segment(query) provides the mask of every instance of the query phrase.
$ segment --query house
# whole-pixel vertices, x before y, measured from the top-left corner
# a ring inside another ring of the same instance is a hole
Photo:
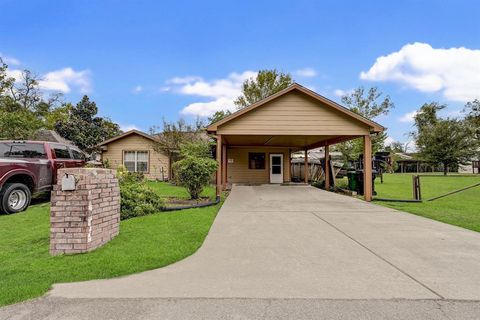
[[[308,150],[323,147],[329,160],[329,146],[347,140],[362,137],[364,142],[364,180],[365,200],[370,201],[372,197],[372,158],[371,135],[384,131],[384,127],[373,121],[369,120],[330,100],[296,83],[283,90],[232,114],[219,121],[208,126],[207,132],[217,139],[216,157],[218,162],[217,179],[217,195],[231,183],[259,184],[264,183],[287,183],[291,181],[290,163],[291,153],[302,150],[305,154],[304,162],[308,164]],[[329,170],[326,174],[326,186],[328,190],[330,182]],[[308,173],[303,176],[308,177]]]
[[[158,180],[164,181],[169,179],[170,165],[169,156],[164,152],[160,150],[156,147],[157,140],[155,137],[138,130],[131,130],[101,143],[98,146],[101,152],[101,162],[107,161],[112,169],[116,169],[120,166],[125,166],[128,171],[143,173],[147,179]]]
[[[75,144],[71,141],[62,137],[56,132],[54,130],[40,129],[34,133],[32,140],[44,141],[53,142],[71,145]]]

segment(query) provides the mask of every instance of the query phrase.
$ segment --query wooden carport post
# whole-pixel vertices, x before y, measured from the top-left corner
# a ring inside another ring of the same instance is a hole
[[[224,143],[222,146],[222,189],[225,190],[227,189],[227,149],[227,145]]]
[[[221,194],[222,184],[222,137],[221,135],[217,135],[216,156],[217,163],[216,182],[216,194],[217,198],[219,198]]]
[[[364,166],[363,164],[364,170],[364,197],[365,201],[372,201],[372,146],[371,139],[370,135],[366,135],[363,137],[364,147]]]
[[[308,177],[309,175],[308,164],[308,150],[309,149],[305,148],[304,165],[304,180],[307,185],[309,181]]]
[[[327,143],[325,146],[325,186],[325,190],[328,191],[330,190],[330,169],[329,150],[329,146]]]

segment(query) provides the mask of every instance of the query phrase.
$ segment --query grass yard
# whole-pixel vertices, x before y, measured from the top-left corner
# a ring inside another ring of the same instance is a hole
[[[40,296],[46,292],[54,283],[80,281],[120,276],[165,266],[180,260],[194,253],[202,244],[222,203],[215,206],[162,213],[121,221],[119,235],[104,246],[92,252],[78,255],[53,257],[49,255],[49,203],[32,205],[27,211],[17,214],[0,216],[0,306]],[[152,182],[149,184],[163,196],[189,197],[184,189],[165,183]],[[210,196],[215,193],[213,188],[207,188],[203,194]]]
[[[447,223],[480,232],[480,186],[433,201],[429,202],[425,201],[421,203],[406,203],[374,201],[378,204]],[[422,195],[422,199],[425,200],[458,189],[478,183],[480,183],[480,175],[460,176],[453,174],[446,177],[438,176],[421,177],[420,182]],[[384,174],[384,183],[381,184],[379,178],[375,182],[375,188],[378,193],[376,197],[380,198],[403,199],[412,199],[412,174]]]

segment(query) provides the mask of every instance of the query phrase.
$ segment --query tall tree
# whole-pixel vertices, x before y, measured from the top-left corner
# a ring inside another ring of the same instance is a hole
[[[55,125],[55,130],[63,137],[71,141],[83,150],[87,152],[91,152],[95,150],[97,144],[118,134],[121,132],[118,124],[114,123],[109,119],[96,116],[98,111],[96,104],[85,95],[80,102],[73,106],[67,106],[68,117],[59,119]]]
[[[476,137],[480,145],[480,100],[476,99],[470,102],[469,102],[465,105],[464,112],[466,112],[466,116],[465,119],[467,122],[469,126],[469,128],[473,133]]]
[[[349,94],[345,95],[341,98],[343,104],[352,111],[368,119],[372,120],[381,115],[387,115],[394,106],[394,104],[388,94],[382,99],[382,94],[377,87],[372,87],[367,90],[363,87],[359,87]],[[356,139],[337,144],[334,148],[342,153],[346,161],[356,160],[360,154],[363,154],[363,146],[362,139]],[[379,151],[385,147],[386,132],[382,132],[372,137],[372,146],[373,152]]]
[[[9,91],[12,86],[14,82],[14,78],[10,77],[7,73],[8,66],[0,57],[0,97],[4,97],[5,93]]]
[[[25,109],[30,111],[34,111],[35,107],[42,101],[42,94],[39,87],[39,79],[37,75],[33,73],[30,70],[24,69],[21,74],[21,78],[19,81],[15,81],[10,88],[10,96],[13,98],[14,102],[18,104]]]
[[[24,110],[20,110],[15,112],[8,112],[0,110],[0,139],[19,140],[24,140],[31,139],[34,135],[36,131],[42,127],[42,123],[32,112]]]
[[[221,111],[216,111],[212,116],[208,117],[208,124],[211,124],[217,122],[230,115],[231,115],[231,112],[228,110],[219,110]]]
[[[169,160],[169,173],[171,178],[173,173],[172,164],[177,156],[182,145],[189,142],[197,142],[202,140],[205,126],[203,122],[198,118],[194,124],[187,123],[183,118],[175,122],[169,122],[163,119],[163,125],[161,128],[157,126],[150,128],[150,134],[156,137],[157,142],[154,146],[155,150],[167,153]]]
[[[438,117],[437,112],[446,106],[433,102],[422,106],[415,117],[415,124],[417,131],[413,134],[419,152],[423,159],[438,164],[442,164],[444,175],[447,175],[449,166],[456,166],[470,160],[477,150],[478,147],[477,140],[468,127],[469,125],[466,120],[448,119],[450,118],[443,119]]]
[[[242,86],[242,95],[237,98],[234,102],[238,109],[244,108],[273,94],[286,88],[293,83],[291,75],[287,73],[283,73],[275,69],[271,70],[260,70],[255,78],[245,80]]]

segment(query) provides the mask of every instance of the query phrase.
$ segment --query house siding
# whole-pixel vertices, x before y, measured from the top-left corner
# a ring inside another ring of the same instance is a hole
[[[219,126],[217,132],[218,134],[229,135],[239,134],[240,135],[327,135],[331,136],[340,135],[362,135],[369,134],[370,130],[369,126],[325,105],[321,102],[315,100],[300,92],[290,92],[267,103],[260,108],[248,112],[232,121]]]
[[[269,154],[284,154],[283,165],[283,178],[284,182],[290,182],[289,152],[289,148],[270,148],[266,147],[262,148],[253,148],[229,147],[227,150],[227,179],[228,183],[242,183],[265,184],[270,182],[269,172],[270,168]],[[265,153],[266,159],[265,169],[249,169],[248,160],[248,153]],[[233,163],[228,163],[229,159],[233,160]]]
[[[138,134],[132,134],[125,137],[107,144],[107,150],[102,151],[102,161],[108,160],[112,169],[116,169],[123,164],[123,151],[149,151],[149,164],[148,173],[145,173],[145,178],[153,180],[157,179],[162,180],[169,180],[169,160],[167,155],[154,150],[154,142]]]

